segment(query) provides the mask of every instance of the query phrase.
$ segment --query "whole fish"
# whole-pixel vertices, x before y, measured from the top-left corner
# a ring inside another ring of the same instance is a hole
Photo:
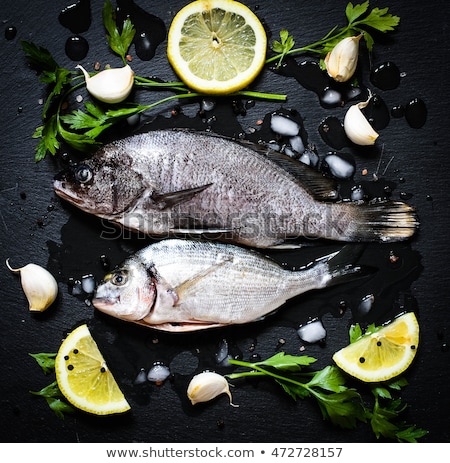
[[[115,317],[161,330],[173,332],[185,332],[236,324],[243,324],[262,319],[275,311],[289,299],[308,291],[334,285],[365,274],[365,270],[352,264],[356,257],[354,245],[346,245],[342,250],[320,258],[311,264],[296,271],[282,268],[279,264],[255,251],[229,244],[207,241],[168,239],[153,244],[130,256],[105,277],[96,290],[92,304],[99,310]]]
[[[243,141],[236,141],[211,134],[182,130],[160,130],[137,135],[117,141],[102,148],[88,160],[59,174],[54,181],[54,189],[58,195],[83,210],[126,228],[154,236],[167,237],[182,233],[192,236],[214,234],[216,239],[262,248],[280,245],[290,238],[308,237],[347,241],[376,241],[387,242],[407,239],[413,235],[418,224],[413,208],[402,202],[390,201],[372,203],[336,202],[337,193],[331,181],[312,168],[263,146]]]

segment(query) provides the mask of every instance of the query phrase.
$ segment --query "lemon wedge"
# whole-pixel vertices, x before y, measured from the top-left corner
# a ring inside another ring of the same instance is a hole
[[[169,61],[177,74],[187,86],[198,92],[219,95],[231,93],[242,89],[250,84],[260,72],[265,62],[267,43],[267,38],[264,28],[255,14],[246,6],[234,0],[197,0],[189,4],[180,10],[174,18],[169,29],[167,53]]]
[[[419,326],[414,313],[405,313],[374,333],[364,335],[356,341],[335,353],[333,359],[340,368],[349,374],[365,382],[376,382],[388,380],[403,373],[412,362],[416,354],[419,341]]]
[[[55,365],[56,378],[59,388],[68,401],[77,408],[96,415],[105,415],[121,413],[130,409],[129,405],[115,380],[89,331],[85,324],[78,327],[70,333],[62,343],[56,356]]]

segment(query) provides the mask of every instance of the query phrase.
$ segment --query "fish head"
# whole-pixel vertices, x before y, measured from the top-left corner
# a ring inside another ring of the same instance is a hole
[[[120,158],[115,154],[114,156],[97,156],[72,166],[59,173],[54,180],[54,190],[58,196],[86,212],[107,218],[122,214],[128,210],[134,205],[146,188],[141,174],[132,168],[130,159],[125,154]]]
[[[122,264],[106,275],[101,283],[97,287],[92,303],[98,310],[120,319],[131,321],[139,321],[150,313],[154,305],[156,297],[156,280],[151,271],[144,265],[140,262],[132,259],[128,259]]]

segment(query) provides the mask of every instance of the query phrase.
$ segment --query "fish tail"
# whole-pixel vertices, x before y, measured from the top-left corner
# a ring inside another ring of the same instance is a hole
[[[339,251],[328,256],[327,264],[328,276],[326,286],[332,286],[352,281],[358,278],[361,278],[373,273],[373,269],[366,266],[357,265],[356,262],[362,254],[365,247],[365,244],[348,244]]]
[[[331,228],[331,238],[343,241],[364,242],[391,242],[402,241],[412,237],[416,231],[419,225],[418,217],[415,212],[414,208],[405,203],[398,201],[386,201],[378,202],[357,204],[353,203],[343,203],[335,204],[336,208],[332,215],[337,219],[332,223],[339,225]]]

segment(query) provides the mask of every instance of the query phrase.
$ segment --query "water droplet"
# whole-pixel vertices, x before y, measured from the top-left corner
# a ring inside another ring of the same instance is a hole
[[[361,299],[360,303],[357,308],[358,314],[363,316],[368,314],[372,308],[375,298],[373,294],[370,294],[365,296]]]
[[[8,40],[12,40],[16,37],[17,33],[17,31],[16,27],[12,26],[10,26],[5,29],[5,39]]]
[[[392,107],[391,112],[391,116],[394,118],[400,118],[404,116],[405,110],[404,106],[400,104]]]
[[[156,49],[160,43],[164,41],[166,37],[166,27],[163,21],[155,15],[149,13],[135,4],[133,0],[117,0],[117,16],[116,21],[119,26],[129,17],[136,30],[134,38],[135,50],[137,55],[141,60],[148,61],[154,57]]]
[[[67,39],[65,46],[65,52],[68,57],[73,61],[79,61],[83,60],[86,56],[89,50],[89,45],[86,39],[80,36],[76,35],[77,36],[72,36]]]
[[[413,128],[421,128],[425,124],[427,117],[427,109],[424,101],[419,98],[414,98],[406,105],[405,110],[405,117],[409,125]]]
[[[389,110],[383,99],[378,95],[374,94],[370,99],[368,104],[362,111],[372,126],[376,130],[381,130],[385,128],[389,124],[390,118]]]
[[[374,68],[370,76],[371,83],[377,87],[383,90],[390,90],[394,89],[398,87],[400,83],[400,70],[393,62],[387,61]]]
[[[111,266],[109,258],[104,254],[100,256],[100,264],[103,270],[105,271],[109,271]]]
[[[218,350],[215,354],[215,361],[217,364],[228,363],[229,354],[228,343],[226,339],[222,339],[220,343],[219,342]]]
[[[64,8],[60,13],[58,18],[61,25],[69,29],[72,33],[76,34],[84,32],[88,30],[91,24],[91,9],[90,0],[79,0],[78,2],[70,5]]]
[[[348,145],[349,141],[345,133],[342,122],[336,117],[331,116],[326,118],[320,123],[318,131],[322,138],[325,143],[329,146],[335,149],[341,149]]]

